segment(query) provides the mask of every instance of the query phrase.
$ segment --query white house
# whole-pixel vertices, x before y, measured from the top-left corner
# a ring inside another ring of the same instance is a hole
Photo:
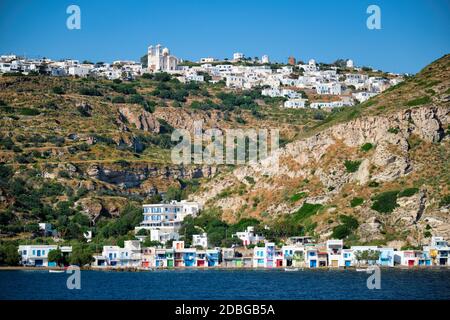
[[[343,240],[339,240],[331,239],[333,240],[328,240],[326,243],[326,248],[328,255],[328,265],[332,267],[338,267],[346,265],[343,262],[341,252],[342,254],[343,244]]]
[[[124,248],[117,246],[103,246],[102,256],[105,260],[107,265],[112,266],[133,267],[137,267],[141,265],[141,248],[140,241],[136,240],[128,240],[124,242]]]
[[[237,52],[233,54],[233,60],[236,61],[242,60],[244,58],[244,54],[239,52]]]
[[[261,63],[265,64],[270,63],[270,60],[268,55],[263,55],[261,59]]]
[[[72,76],[74,76],[85,77],[89,75],[94,66],[90,64],[82,64],[78,65],[70,66],[68,69],[68,74]]]
[[[196,202],[189,202],[184,200],[179,202],[175,201],[168,203],[153,204],[143,205],[143,221],[135,229],[136,234],[141,229],[150,230],[150,239],[164,243],[171,239],[178,240],[178,231],[184,218],[189,215],[196,216],[202,207]]]
[[[204,233],[200,234],[194,234],[192,240],[192,246],[195,247],[199,246],[205,249],[208,247],[207,234],[208,233]]]
[[[259,242],[264,241],[264,236],[255,234],[253,226],[248,226],[246,230],[247,231],[240,232],[236,232],[236,234],[233,234],[232,237],[236,237],[242,240],[244,246],[246,246],[252,244],[256,244]]]
[[[208,57],[204,58],[201,58],[199,62],[202,63],[211,63],[217,61],[217,59],[212,57]]]
[[[283,106],[286,108],[305,108],[305,104],[307,100],[308,99],[297,98],[295,99],[290,99],[284,102]]]
[[[361,92],[353,93],[352,96],[361,103],[366,101],[372,97],[376,96],[377,94],[378,93],[370,92],[363,91]]]
[[[341,84],[336,82],[332,82],[330,83],[320,83],[316,84],[316,90],[317,94],[324,95],[340,95],[342,92],[341,88]]]
[[[53,264],[48,262],[48,255],[51,250],[55,250],[59,247],[56,245],[19,245],[18,251],[21,258],[20,263],[25,266],[50,266]],[[72,252],[72,246],[66,246],[64,247],[60,247],[60,250],[64,253],[68,253]]]
[[[449,267],[450,263],[450,248],[447,241],[445,241],[443,237],[434,236],[431,240],[431,244],[428,246],[424,246],[423,251],[428,254],[431,258],[434,264],[442,266],[448,265]]]
[[[253,267],[255,268],[259,267],[270,268],[275,267],[275,244],[273,243],[265,243],[265,247],[255,247],[253,251]]]

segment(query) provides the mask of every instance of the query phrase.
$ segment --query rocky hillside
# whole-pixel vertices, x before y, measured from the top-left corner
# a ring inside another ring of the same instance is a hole
[[[165,74],[125,82],[96,79],[59,78],[40,76],[0,76],[0,233],[2,237],[29,237],[38,222],[52,222],[67,239],[79,239],[82,230],[95,225],[104,238],[126,235],[140,218],[140,210],[130,210],[127,205],[161,200],[161,195],[171,198],[184,198],[188,196],[205,204],[207,210],[220,214],[221,218],[231,223],[247,217],[257,218],[270,226],[295,225],[305,233],[319,238],[340,237],[355,243],[387,243],[399,246],[427,241],[433,233],[450,237],[448,215],[449,197],[448,130],[450,56],[446,55],[416,75],[359,106],[342,108],[328,112],[321,110],[287,110],[279,107],[281,99],[261,97],[259,90],[245,91],[231,91],[222,84],[183,84]],[[199,165],[185,166],[173,165],[170,160],[171,133],[175,128],[192,130],[194,121],[202,120],[205,128],[280,128],[282,149],[278,152],[280,168],[275,169],[264,163],[254,167],[232,167]]]
[[[354,110],[357,114],[346,120],[341,116],[341,123],[323,123],[318,126],[317,133],[306,133],[305,137],[287,145],[273,156],[279,158],[279,167],[271,167],[273,157],[257,166],[240,167],[229,173],[223,174],[202,187],[192,198],[208,206],[222,208],[224,220],[235,221],[247,216],[262,219],[268,224],[286,222],[302,225],[306,233],[324,239],[331,237],[346,237],[349,242],[386,244],[398,247],[408,244],[412,246],[427,242],[431,235],[440,235],[450,238],[449,194],[449,166],[450,56],[447,55],[426,68],[420,73],[388,92],[384,93]]]

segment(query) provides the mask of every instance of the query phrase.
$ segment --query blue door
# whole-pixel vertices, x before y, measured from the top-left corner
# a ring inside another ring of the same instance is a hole
[[[345,261],[345,265],[346,267],[350,267],[351,266],[351,262],[352,261],[349,260]]]
[[[311,260],[310,262],[310,266],[311,268],[315,268],[317,265],[317,261],[315,260]]]
[[[43,260],[41,259],[37,259],[39,260],[35,260],[35,266],[43,266]]]

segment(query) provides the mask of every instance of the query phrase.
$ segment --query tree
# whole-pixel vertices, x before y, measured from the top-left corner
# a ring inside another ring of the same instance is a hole
[[[0,265],[15,266],[19,264],[21,258],[18,252],[18,248],[16,245],[9,243],[11,244],[4,244],[0,246]]]
[[[74,245],[73,250],[69,258],[69,261],[71,265],[76,265],[80,266],[80,267],[90,263],[93,261],[92,251],[91,250],[88,246],[79,244],[81,245],[75,246]]]
[[[174,187],[170,186],[164,196],[165,200],[169,201],[174,200],[180,201],[182,198],[182,190],[179,188]]]
[[[59,266],[64,264],[64,258],[62,253],[60,249],[59,248],[54,250],[49,251],[48,256],[48,261],[50,262],[54,262]]]
[[[227,248],[229,248],[235,246],[242,246],[243,244],[242,240],[236,237],[232,237],[232,238],[223,239],[221,242],[221,246]]]
[[[142,245],[144,247],[160,247],[164,245],[161,242],[153,240],[150,240],[150,237],[146,237]]]

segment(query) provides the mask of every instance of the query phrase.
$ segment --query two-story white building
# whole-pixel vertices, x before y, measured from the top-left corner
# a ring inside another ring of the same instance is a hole
[[[150,240],[157,241],[164,243],[169,240],[178,240],[178,231],[180,228],[182,222],[186,216],[196,216],[201,208],[200,204],[183,200],[179,202],[175,201],[168,203],[153,204],[143,205],[143,220],[138,227],[135,228],[135,233],[142,229],[149,230],[150,232]]]

